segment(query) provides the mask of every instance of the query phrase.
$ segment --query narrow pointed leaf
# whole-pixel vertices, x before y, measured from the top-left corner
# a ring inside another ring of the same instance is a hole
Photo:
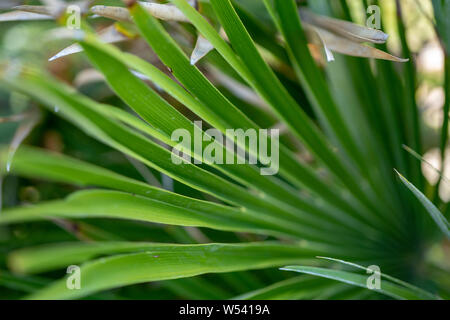
[[[99,39],[106,43],[116,43],[129,40],[131,39],[128,36],[120,32],[115,24],[114,24],[100,31],[98,35]],[[74,44],[59,52],[55,55],[50,58],[49,61],[53,61],[60,58],[73,54],[83,51],[79,44]]]
[[[426,196],[411,183],[402,175],[396,171],[399,178],[403,185],[407,187],[411,192],[420,202],[423,206],[426,211],[434,221],[438,227],[447,238],[450,238],[450,223],[443,215]]]
[[[433,295],[420,288],[417,287],[406,282],[386,274],[380,272],[380,275],[390,281],[404,287],[416,292],[417,294],[421,296],[426,297],[429,299],[436,299],[436,296]],[[335,262],[345,265],[351,266],[355,268],[367,271],[370,271],[370,269],[360,265],[350,262],[344,260],[326,257],[317,257],[317,258]]]
[[[362,275],[344,271],[329,269],[314,267],[292,266],[286,266],[280,270],[298,272],[330,279],[368,289],[367,285],[368,277],[371,275]],[[381,289],[373,289],[374,292],[378,292],[393,298],[403,300],[416,300],[429,299],[418,295],[417,293],[413,291],[386,280],[381,281]]]
[[[211,51],[214,49],[214,48],[210,42],[203,37],[203,36],[199,35],[194,49],[191,55],[190,62],[193,66],[194,65],[204,57]]]
[[[406,62],[410,60],[397,57],[373,47],[368,46],[343,38],[338,36],[324,29],[320,28],[315,28],[320,35],[324,42],[330,50],[340,53],[352,56],[359,57],[370,58],[393,61],[396,62]]]
[[[380,30],[368,28],[364,26],[359,25],[346,21],[317,15],[307,9],[300,9],[300,15],[303,20],[316,26],[329,31],[340,35],[350,40],[360,42],[385,43],[389,36]]]

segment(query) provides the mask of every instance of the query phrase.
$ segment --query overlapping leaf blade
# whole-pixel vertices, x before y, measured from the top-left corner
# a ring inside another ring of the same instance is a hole
[[[121,286],[145,282],[190,277],[206,273],[216,273],[265,268],[283,265],[289,263],[306,261],[319,251],[299,246],[272,243],[185,245],[133,243],[120,243],[108,242],[106,243],[80,244],[69,244],[17,252],[12,258],[11,265],[20,270],[33,271],[51,269],[81,262],[96,257],[120,253],[124,254],[108,257],[104,257],[85,264],[81,267],[81,271],[83,284],[80,290],[67,290],[65,278],[30,296],[31,299],[65,299],[81,297],[99,291]]]
[[[368,289],[367,282],[368,276],[344,271],[329,269],[314,267],[290,266],[286,266],[280,270],[298,272],[313,275],[346,283]],[[409,289],[385,280],[381,282],[381,289],[373,289],[373,291],[381,293],[396,299],[409,300],[414,300],[429,299],[429,296],[425,297],[419,295],[415,292]]]

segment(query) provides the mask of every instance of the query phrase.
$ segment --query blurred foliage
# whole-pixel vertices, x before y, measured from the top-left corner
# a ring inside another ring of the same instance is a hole
[[[343,115],[343,120],[361,150],[368,148],[366,142],[373,139],[376,154],[384,159],[385,173],[397,168],[425,194],[448,219],[450,210],[446,196],[450,191],[443,166],[448,139],[448,128],[450,27],[449,23],[450,1],[432,0],[400,0],[403,12],[405,35],[399,31],[398,11],[394,0],[366,1],[352,0],[320,1],[299,1],[301,6],[307,5],[317,13],[364,24],[367,17],[365,9],[369,4],[380,3],[384,31],[390,35],[387,46],[377,46],[398,56],[411,57],[410,64],[399,64],[335,55],[336,61],[326,63],[319,50],[319,57],[314,56],[321,75],[325,75],[333,100]],[[43,221],[0,226],[0,299],[15,299],[36,292],[65,275],[65,269],[50,270],[36,276],[15,274],[7,260],[10,253],[18,249],[52,243],[104,241],[150,242],[186,244],[197,243],[246,243],[255,241],[274,240],[274,236],[241,232],[236,233],[205,228],[183,227],[154,223],[103,218],[60,218]],[[356,298],[379,299],[385,296],[328,280],[300,277],[274,269],[276,263],[262,270],[207,274],[181,279],[143,283],[88,294],[82,298],[102,299],[226,299],[245,294],[249,297],[296,299],[300,298],[349,299]],[[22,93],[2,88],[0,92],[0,118],[23,114],[29,108],[38,107],[42,114],[40,121],[22,144],[46,149],[97,165],[127,177],[196,199],[223,204],[221,198],[172,178],[145,164],[130,160],[130,156],[92,137],[90,133],[64,118],[56,105],[48,109]],[[416,199],[397,185],[390,189],[395,178],[389,175],[387,184],[383,185],[384,176],[377,181],[380,194],[395,192],[402,204],[399,223],[405,228],[405,238],[398,242],[387,242],[374,247],[399,256],[399,260],[381,257],[375,251],[372,259],[361,259],[361,264],[379,262],[389,273],[446,299],[450,298],[450,246],[448,240],[437,234],[435,225],[423,217]],[[78,85],[81,71],[91,69],[91,64],[85,53],[79,53],[51,62],[46,60],[72,43],[71,39],[47,39],[48,31],[58,26],[54,21],[25,21],[21,22],[2,22],[0,37],[0,61],[45,69],[60,82],[77,87],[79,92],[98,102],[114,106],[135,115],[135,110],[119,98],[102,77]],[[319,125],[317,110],[307,86],[297,76],[295,63],[290,60],[282,41],[273,45],[270,32],[275,33],[276,25],[262,1],[236,0],[234,4],[253,38],[258,40],[258,50],[267,61],[276,61],[270,65],[289,94],[315,124]],[[246,86],[246,95],[240,96],[235,84],[247,84],[217,51],[213,51],[199,64],[199,68],[233,104],[253,121],[264,128],[279,125],[279,119],[262,99],[255,99],[250,87]],[[15,173],[0,177],[2,210],[63,198],[83,188],[63,181],[59,182]],[[288,129],[283,132],[281,141],[330,185],[349,194],[317,156]],[[186,53],[195,45],[196,29],[190,25],[164,21],[164,26]],[[146,46],[143,38],[118,44],[119,49],[145,58],[165,73],[170,73],[155,53]],[[433,183],[426,173],[429,165],[413,157],[400,146],[412,141],[418,142],[415,149],[421,158],[436,148],[440,152],[430,161],[444,176]],[[152,82],[150,86],[176,109],[191,120],[200,118]],[[0,123],[0,145],[9,145],[20,123],[12,121]],[[201,167],[237,185],[243,185],[213,168],[205,165]],[[98,30],[112,24],[108,19],[100,18],[91,23]],[[409,135],[413,120],[417,121],[420,136],[418,140]],[[305,280],[312,288],[309,292],[299,292],[295,289]],[[368,169],[378,165],[378,161],[366,155]],[[100,4],[123,6],[122,1],[96,1]],[[217,76],[217,72],[233,79],[234,87]],[[388,216],[393,207],[380,205],[380,210]],[[448,53],[441,51],[436,29]],[[308,264],[324,266],[323,262],[312,260]],[[10,8],[10,4],[2,3],[1,11]],[[413,108],[417,113],[417,119],[410,119]],[[39,4],[39,1],[25,1],[26,5]],[[367,119],[368,129],[358,120]],[[438,118],[436,127],[430,125],[434,118]],[[201,1],[210,11],[214,13],[206,1]],[[255,27],[245,13],[258,23]],[[371,193],[361,185],[361,193]],[[440,90],[435,98],[432,90]],[[211,21],[219,20],[211,14]],[[406,220],[410,212],[411,221]]]

